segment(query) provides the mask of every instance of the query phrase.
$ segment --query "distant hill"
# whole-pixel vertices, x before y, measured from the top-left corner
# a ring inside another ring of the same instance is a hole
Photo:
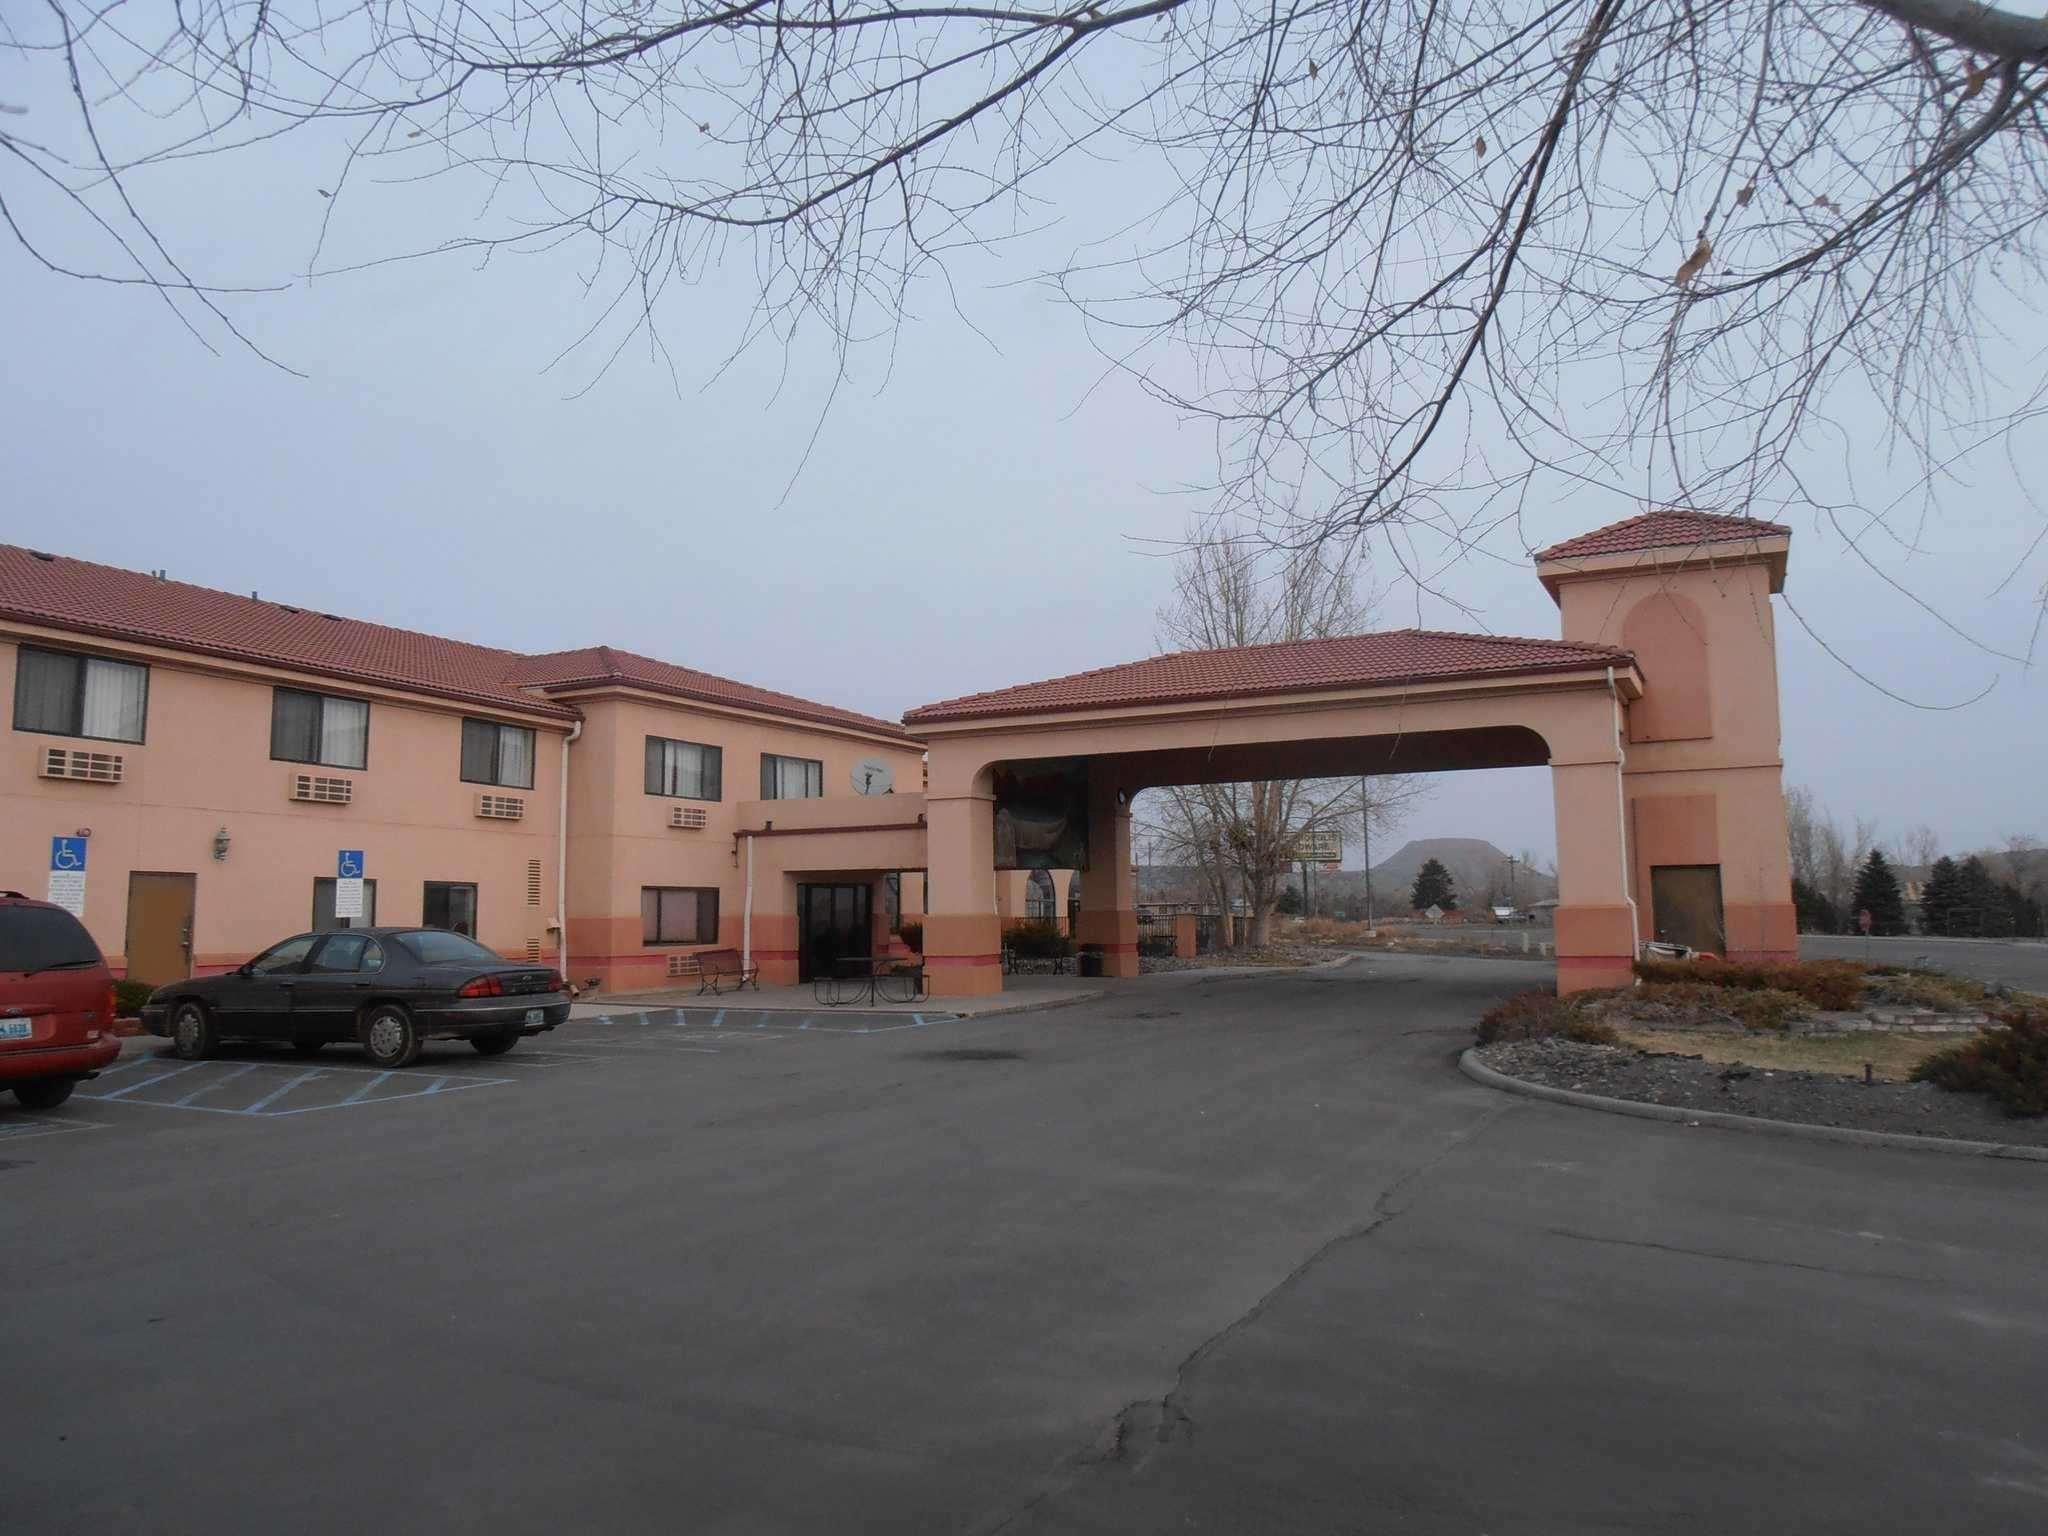
[[[1376,909],[1387,912],[1405,906],[1417,874],[1428,859],[1435,858],[1451,872],[1461,906],[1477,905],[1494,889],[1505,901],[1508,885],[1508,855],[1487,840],[1467,838],[1414,839],[1372,868]],[[1514,873],[1514,898],[1522,907],[1556,896],[1556,884],[1553,878],[1518,865]]]
[[[1405,912],[1414,880],[1424,862],[1434,856],[1451,872],[1462,908],[1482,903],[1490,889],[1500,890],[1504,900],[1507,886],[1507,855],[1485,839],[1438,838],[1412,840],[1373,867],[1374,912],[1383,915]],[[1192,869],[1171,865],[1139,866],[1139,901],[1144,902],[1197,901],[1206,899]],[[1321,908],[1334,906],[1354,913],[1363,913],[1365,877],[1361,871],[1319,871],[1313,876]],[[1516,902],[1523,907],[1556,896],[1556,883],[1552,877],[1517,866],[1514,884]]]

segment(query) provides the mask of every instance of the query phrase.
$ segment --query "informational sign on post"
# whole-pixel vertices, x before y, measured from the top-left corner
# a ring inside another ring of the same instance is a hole
[[[82,918],[84,912],[88,842],[85,838],[73,836],[56,836],[52,838],[47,893],[47,900]]]
[[[364,915],[364,856],[362,850],[338,850],[334,913],[336,917],[358,922]]]
[[[1336,828],[1311,828],[1297,833],[1294,841],[1293,856],[1294,861],[1316,864],[1328,869],[1341,867],[1343,844],[1341,829]]]

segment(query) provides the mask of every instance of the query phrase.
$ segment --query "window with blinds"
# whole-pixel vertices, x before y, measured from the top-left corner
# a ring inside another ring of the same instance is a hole
[[[13,724],[16,730],[84,738],[140,743],[144,740],[149,671],[142,665],[22,646],[18,652]]]
[[[530,789],[534,788],[535,732],[529,728],[465,718],[462,723],[460,777],[466,782]]]
[[[711,801],[722,800],[722,749],[715,746],[649,736],[645,740],[645,792],[650,795]]]
[[[280,687],[273,691],[272,759],[358,769],[366,768],[369,706],[366,701],[341,698]]]
[[[823,765],[821,761],[774,754],[763,754],[761,761],[761,799],[817,798],[823,796]]]

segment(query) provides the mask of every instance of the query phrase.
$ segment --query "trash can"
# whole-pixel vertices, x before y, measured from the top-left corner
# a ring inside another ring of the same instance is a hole
[[[1081,977],[1102,978],[1104,955],[1101,945],[1089,944],[1080,947],[1077,958],[1077,974]]]

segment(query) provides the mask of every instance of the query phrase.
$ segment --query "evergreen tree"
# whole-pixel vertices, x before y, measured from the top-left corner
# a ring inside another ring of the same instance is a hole
[[[1930,935],[1951,934],[1959,892],[1959,868],[1952,856],[1943,856],[1934,863],[1923,887],[1921,906],[1921,923],[1923,932]]]
[[[1446,911],[1456,910],[1458,903],[1453,880],[1447,868],[1437,859],[1429,858],[1419,870],[1411,892],[1411,904],[1415,910],[1422,911],[1434,905]]]
[[[1818,934],[1832,934],[1840,931],[1840,917],[1832,903],[1816,888],[1796,878],[1792,884],[1793,896],[1799,932]]]
[[[1881,935],[1902,935],[1906,928],[1902,894],[1898,880],[1881,850],[1873,848],[1865,862],[1858,868],[1851,900],[1854,915],[1867,911],[1872,919],[1872,932]]]
[[[2005,903],[1981,857],[1971,854],[1958,868],[1956,899],[1949,932],[1959,936],[2001,936],[2005,930]]]
[[[1286,885],[1280,892],[1275,902],[1275,911],[1283,915],[1299,915],[1303,910],[1303,899],[1300,891],[1295,885]]]
[[[2005,883],[1997,887],[2005,905],[2008,926],[2003,931],[2017,937],[2038,938],[2043,936],[2044,915],[2041,903],[2032,897],[2016,883]]]

